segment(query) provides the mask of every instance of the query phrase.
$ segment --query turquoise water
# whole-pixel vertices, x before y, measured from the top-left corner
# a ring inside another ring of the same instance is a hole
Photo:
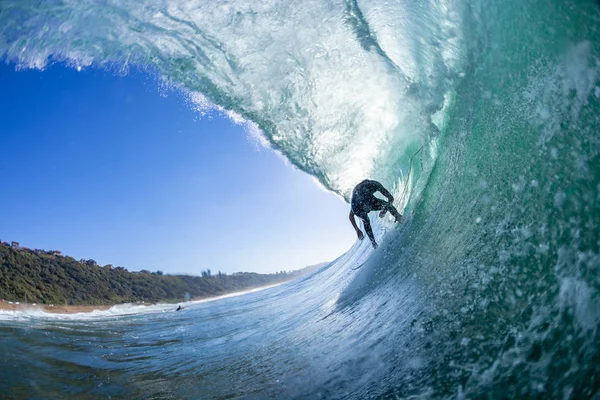
[[[346,199],[354,185],[368,175],[394,190],[397,206],[405,209],[406,222],[396,227],[387,218],[377,225],[380,248],[372,252],[367,243],[359,243],[330,265],[306,279],[242,297],[192,306],[183,313],[153,312],[58,319],[42,315],[6,314],[0,324],[1,355],[0,388],[11,397],[236,398],[592,398],[600,393],[600,205],[600,6],[594,1],[512,1],[331,2],[173,1],[4,1],[0,3],[0,55],[22,67],[42,68],[50,62],[64,62],[76,68],[99,65],[123,74],[133,65],[159,74],[165,84],[179,87],[201,113],[216,109],[247,124],[249,131]]]

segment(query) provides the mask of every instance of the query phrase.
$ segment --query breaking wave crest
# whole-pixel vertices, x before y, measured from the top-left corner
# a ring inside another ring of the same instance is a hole
[[[289,287],[294,301],[306,301],[317,288],[319,305],[301,316],[306,332],[326,324],[330,340],[327,351],[318,336],[291,336],[284,323],[269,328],[296,345],[295,361],[318,350],[328,369],[319,378],[302,369],[289,373],[293,379],[314,378],[311,385],[295,385],[242,394],[250,396],[268,393],[300,397],[428,396],[589,398],[599,391],[600,257],[600,11],[594,1],[438,1],[381,3],[355,0],[294,2],[228,1],[5,1],[0,2],[0,56],[22,67],[44,68],[51,61],[65,62],[77,68],[99,66],[125,73],[131,65],[158,74],[164,82],[187,92],[199,111],[219,109],[235,120],[244,121],[274,150],[347,200],[354,184],[369,176],[395,191],[398,206],[406,211],[406,222],[395,229],[388,220],[380,225],[381,248],[370,254],[366,243],[360,243],[322,272]],[[340,336],[343,330],[357,334],[344,339],[363,342],[349,353]],[[256,350],[254,358],[264,360],[269,357]],[[221,395],[229,390],[225,384],[214,393]]]

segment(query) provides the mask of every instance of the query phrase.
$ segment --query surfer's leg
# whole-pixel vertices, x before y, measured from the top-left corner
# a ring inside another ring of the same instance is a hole
[[[400,222],[402,217],[402,216],[393,205],[391,202],[384,201],[380,199],[377,199],[377,202],[374,202],[373,205],[374,206],[373,210],[381,210],[380,214],[379,212],[379,217],[383,217],[388,212],[389,212],[393,215],[396,220],[396,222]]]
[[[364,228],[374,248],[377,248],[377,244],[375,240],[368,216],[367,216],[363,218],[362,217],[363,221]]]
[[[380,211],[382,212],[378,215],[381,217],[387,212],[386,208],[386,204],[387,202],[374,196],[372,196],[372,198],[366,203],[366,207],[368,210],[368,212],[373,211]]]
[[[392,204],[393,203],[386,203],[383,210],[386,211],[390,212],[395,218],[396,220],[396,222],[400,222],[402,218],[402,216]]]

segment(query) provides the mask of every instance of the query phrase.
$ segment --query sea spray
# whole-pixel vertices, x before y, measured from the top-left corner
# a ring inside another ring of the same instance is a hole
[[[321,272],[275,289],[182,312],[119,318],[109,323],[63,322],[51,326],[10,323],[0,328],[4,363],[24,373],[0,372],[3,392],[16,397],[84,392],[96,396],[149,397],[335,398],[484,397],[591,398],[599,392],[599,336],[600,160],[600,61],[599,7],[595,1],[357,2],[260,3],[256,2],[73,1],[37,2],[7,0],[0,3],[0,55],[22,67],[42,68],[55,60],[80,68],[92,65],[127,70],[129,64],[144,68],[190,94],[257,125],[266,141],[292,163],[347,199],[354,185],[367,176],[392,187],[405,209],[405,221],[398,226],[382,221],[378,233],[382,245],[374,252],[362,241]],[[408,175],[411,157],[424,146]]]

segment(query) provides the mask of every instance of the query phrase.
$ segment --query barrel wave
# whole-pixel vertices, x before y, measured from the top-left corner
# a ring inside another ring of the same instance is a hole
[[[215,109],[243,122],[273,149],[347,200],[354,185],[368,176],[393,189],[399,209],[404,209],[405,221],[400,226],[381,219],[376,233],[382,245],[374,252],[362,241],[311,277],[242,297],[190,308],[187,314],[142,313],[119,318],[103,314],[85,319],[60,320],[22,315],[1,322],[0,335],[6,366],[0,374],[8,396],[20,397],[27,386],[39,396],[70,392],[73,396],[175,398],[593,398],[600,394],[600,4],[583,0],[425,1],[241,1],[3,0],[0,4],[0,56],[24,68],[43,68],[50,62],[64,62],[76,68],[101,67],[125,74],[131,66],[145,69],[186,93],[200,112]]]

